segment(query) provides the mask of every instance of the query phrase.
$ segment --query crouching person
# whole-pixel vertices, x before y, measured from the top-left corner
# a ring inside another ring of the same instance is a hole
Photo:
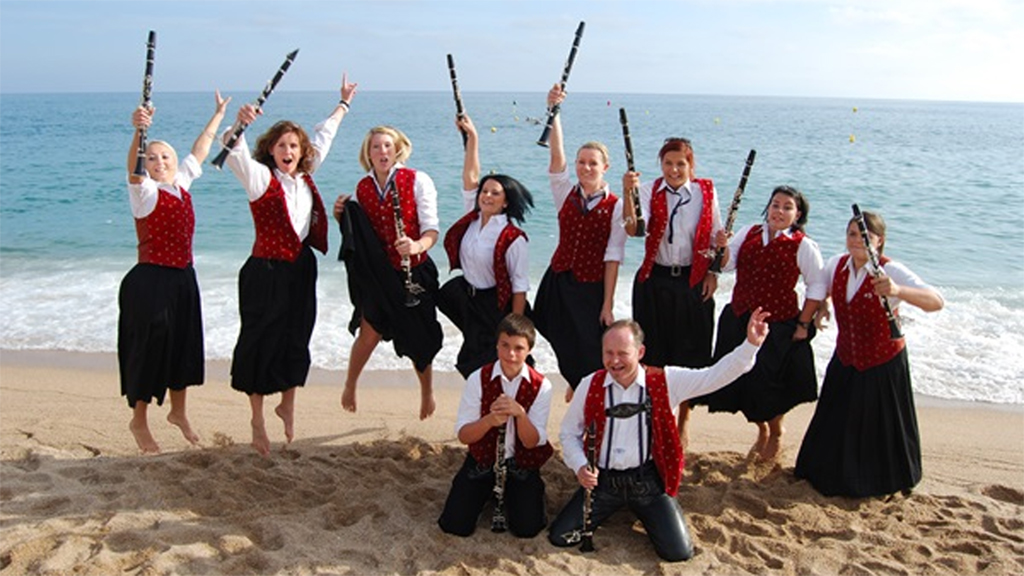
[[[730,383],[753,366],[758,348],[768,334],[767,314],[759,308],[751,314],[746,341],[714,365],[706,368],[694,369],[669,366],[661,370],[640,365],[644,352],[642,328],[633,320],[620,320],[609,326],[602,339],[604,369],[584,378],[577,388],[561,425],[560,438],[565,464],[575,473],[580,486],[551,525],[549,539],[555,546],[569,546],[580,542],[584,528],[584,504],[586,491],[591,490],[588,533],[622,507],[627,507],[642,523],[659,557],[666,561],[682,561],[692,557],[693,547],[682,510],[676,498],[683,469],[684,457],[672,408],[690,398],[713,391]],[[592,430],[595,466],[591,468],[584,442],[586,430]]]
[[[535,343],[535,327],[527,317],[510,313],[497,326],[497,361],[483,366],[468,377],[457,414],[456,431],[459,441],[467,445],[469,451],[463,465],[456,475],[438,523],[444,532],[466,537],[473,533],[482,510],[493,494],[496,498],[491,530],[500,532],[506,529],[518,537],[528,538],[537,535],[547,524],[545,509],[545,486],[539,470],[554,452],[547,439],[546,427],[549,415],[552,386],[547,378],[525,363]]]

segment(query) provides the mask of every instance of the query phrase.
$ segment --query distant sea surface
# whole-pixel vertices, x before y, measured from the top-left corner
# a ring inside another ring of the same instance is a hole
[[[612,166],[607,178],[617,192],[626,163],[617,108],[627,108],[637,165],[646,180],[659,175],[656,153],[665,137],[682,135],[694,141],[697,175],[715,180],[723,213],[727,210],[750,148],[758,154],[737,218],[737,227],[757,221],[774,185],[789,184],[801,189],[812,203],[807,233],[819,243],[825,258],[841,252],[852,203],[882,213],[889,225],[886,254],[906,264],[945,295],[946,309],[930,315],[906,304],[902,309],[916,392],[937,397],[1007,404],[1024,404],[1024,105],[883,100],[607,94],[572,94],[561,110],[569,158],[585,140],[600,140],[611,148]],[[0,348],[115,352],[118,284],[136,260],[135,232],[126,190],[126,159],[131,136],[130,113],[138,102],[138,94],[3,94],[0,103]],[[375,124],[391,124],[407,132],[414,145],[409,165],[431,175],[438,187],[442,230],[461,216],[462,143],[454,127],[454,106],[450,93],[368,92],[359,93],[316,180],[328,207],[339,193],[350,193],[362,173],[356,158],[363,135]],[[218,171],[207,162],[192,189],[196,212],[195,265],[201,289],[208,359],[229,359],[238,332],[237,273],[252,248],[253,228],[244,192],[231,173]],[[535,145],[542,128],[529,120],[545,115],[543,93],[464,93],[463,100],[480,132],[483,169],[514,175],[533,192],[537,205],[525,224],[530,240],[531,300],[555,247],[558,229],[547,180],[548,150]],[[353,338],[345,329],[351,314],[343,265],[335,259],[341,235],[333,228],[329,256],[320,258],[319,314],[311,345],[314,366],[344,370]],[[156,92],[156,114],[149,138],[169,141],[183,158],[214,108],[213,94]],[[294,119],[309,130],[334,108],[335,92],[278,92],[266,104],[266,114],[249,129],[250,143],[278,119]],[[615,316],[630,316],[630,285],[642,255],[642,241],[630,238],[616,293]],[[434,369],[452,372],[462,336],[442,315],[446,339]],[[410,363],[384,344],[374,354],[367,369],[409,369]],[[814,340],[819,373],[823,371],[834,349],[835,325]],[[541,370],[558,370],[549,346],[542,339],[536,353]],[[724,275],[715,301],[719,309],[728,301],[734,279]],[[444,281],[450,276],[442,250],[431,250]],[[233,119],[238,105],[254,95],[236,93],[224,125]]]

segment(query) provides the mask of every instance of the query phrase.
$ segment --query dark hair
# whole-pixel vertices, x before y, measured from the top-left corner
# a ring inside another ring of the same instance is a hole
[[[643,345],[645,335],[643,330],[639,323],[632,319],[626,318],[614,321],[612,324],[608,325],[603,334],[606,334],[615,329],[622,328],[627,328],[632,334],[634,338],[634,342],[637,348]]]
[[[507,205],[503,211],[509,219],[521,224],[525,221],[525,215],[534,205],[532,195],[526,187],[514,178],[501,174],[489,174],[481,179],[476,192],[476,196],[478,200],[484,184],[489,180],[494,180],[502,186],[504,192]]]
[[[762,212],[762,217],[767,217],[768,210],[774,197],[779,194],[783,194],[788,196],[793,199],[800,214],[797,219],[790,227],[790,231],[802,231],[807,221],[809,213],[809,203],[800,191],[787,185],[782,185],[775,188],[771,194],[768,202]]]
[[[683,152],[685,158],[689,166],[689,174],[687,175],[691,180],[695,178],[695,158],[692,144],[689,139],[678,137],[671,137],[666,139],[658,154],[659,162],[663,161],[666,154],[670,152]]]
[[[503,334],[510,336],[523,337],[527,339],[531,351],[535,345],[536,337],[536,333],[534,323],[527,317],[523,315],[514,313],[510,313],[503,318],[498,325],[496,331],[496,336]]]
[[[868,211],[862,211],[865,225],[869,232],[873,233],[880,237],[880,242],[877,251],[879,256],[883,255],[886,235],[886,223],[880,214]],[[848,223],[847,228],[856,221],[856,217],[852,217]]]
[[[302,155],[297,164],[297,170],[308,174],[312,170],[315,157],[315,152],[308,136],[302,127],[293,122],[285,120],[276,123],[268,130],[258,138],[253,156],[255,160],[273,169],[276,165],[273,156],[273,148],[281,137],[289,133],[295,133],[299,138]]]

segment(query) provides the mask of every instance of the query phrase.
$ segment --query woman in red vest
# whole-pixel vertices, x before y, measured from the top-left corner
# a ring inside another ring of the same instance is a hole
[[[243,134],[225,162],[245,188],[255,227],[255,240],[251,254],[239,274],[240,333],[234,350],[231,371],[232,387],[248,395],[252,412],[252,446],[263,456],[269,455],[270,445],[263,414],[264,396],[280,392],[283,396],[274,413],[283,421],[287,443],[294,438],[294,409],[296,388],[305,384],[311,362],[309,344],[316,317],[316,283],[318,270],[313,248],[325,254],[327,247],[327,217],[321,197],[311,176],[327,156],[342,119],[346,116],[357,85],[343,76],[339,102],[328,118],[316,126],[312,140],[301,126],[289,121],[279,121],[259,137],[251,157]],[[238,123],[251,124],[262,111],[247,103],[238,112]]]
[[[821,494],[855,497],[876,496],[909,491],[922,476],[920,444],[907,353],[903,337],[893,339],[881,298],[885,296],[895,312],[903,301],[930,313],[944,307],[944,300],[938,291],[925,283],[907,267],[883,256],[886,233],[885,223],[878,214],[863,212],[870,242],[879,256],[880,276],[869,277],[872,266],[856,222],[851,219],[846,230],[846,253],[832,258],[824,268],[838,328],[835,352],[827,368],[816,409],[804,437],[796,463],[795,476],[809,480]]]
[[[134,412],[128,427],[142,453],[158,453],[160,449],[149,428],[147,410],[153,400],[162,405],[166,392],[170,389],[171,409],[166,419],[180,429],[186,440],[195,445],[200,439],[192,429],[186,413],[187,386],[203,384],[204,378],[204,351],[200,296],[193,265],[194,212],[188,188],[202,173],[201,165],[207,156],[230,99],[223,99],[217,91],[215,112],[193,144],[190,154],[179,165],[175,150],[165,142],[153,140],[146,145],[144,161],[145,175],[135,175],[141,129],[150,127],[154,111],[140,106],[133,114],[132,123],[136,128],[129,151],[127,164],[129,197],[138,239],[138,262],[121,282],[119,293],[118,358],[122,394]]]
[[[559,240],[549,266],[538,289],[534,304],[534,319],[537,329],[550,343],[556,354],[560,372],[570,386],[565,395],[568,400],[582,378],[602,366],[601,339],[604,328],[614,322],[613,303],[619,267],[624,255],[626,232],[622,225],[622,202],[611,190],[603,178],[609,167],[608,149],[600,142],[587,142],[578,149],[575,160],[576,185],[572,183],[563,146],[563,134],[560,119],[556,114],[550,134],[549,178],[558,220]],[[550,107],[563,102],[565,93],[557,83],[548,93],[547,102]]]
[[[496,359],[497,326],[508,313],[525,314],[527,307],[526,294],[529,288],[528,239],[521,227],[525,214],[534,204],[528,189],[515,179],[502,174],[490,174],[480,180],[480,167],[478,134],[469,116],[464,114],[456,120],[460,131],[467,135],[463,175],[463,201],[466,214],[447,231],[443,243],[452,270],[462,268],[463,274],[445,282],[438,295],[438,307],[463,333],[463,343],[458,354],[456,368],[464,378],[482,366]]]
[[[348,329],[356,336],[351,351],[345,385],[341,399],[342,408],[353,413],[356,409],[357,380],[380,340],[393,340],[395,352],[412,360],[421,390],[420,420],[430,417],[436,408],[432,389],[432,361],[441,348],[443,334],[436,317],[437,269],[427,252],[438,240],[437,192],[432,179],[426,173],[403,165],[412,152],[412,144],[404,132],[389,126],[376,126],[368,132],[361,147],[359,162],[368,173],[357,183],[355,195],[340,194],[334,205],[334,213],[345,235],[346,223],[355,221],[362,238],[369,238],[361,250],[375,250],[377,265],[386,268],[381,284],[367,285],[370,270],[355,271],[348,259],[349,292],[354,308]],[[351,239],[343,238],[343,258]]]
[[[711,412],[742,412],[747,419],[758,426],[757,440],[750,452],[751,456],[765,460],[775,459],[781,447],[784,415],[797,404],[814,401],[818,390],[813,351],[810,342],[814,335],[813,321],[819,305],[824,300],[827,289],[822,273],[823,263],[819,248],[803,231],[809,212],[809,204],[800,191],[788,186],[780,186],[774,189],[763,212],[764,223],[746,226],[734,236],[727,249],[723,271],[736,270],[736,279],[730,303],[725,306],[719,318],[714,357],[716,361],[745,340],[747,320],[752,310],[759,307],[770,313],[771,336],[758,354],[756,365],[751,371],[723,389],[691,401],[691,405],[705,404]],[[801,277],[806,288],[802,306],[795,288]]]
[[[647,362],[656,367],[671,365],[696,368],[711,365],[715,306],[713,298],[717,285],[717,276],[708,272],[712,242],[722,227],[716,191],[711,179],[696,179],[694,151],[690,141],[684,138],[667,138],[658,154],[662,176],[641,185],[639,172],[627,172],[623,177],[624,190],[640,189],[641,213],[647,218],[644,260],[634,279],[632,295],[633,316],[648,335]],[[682,403],[679,413],[679,429],[684,449],[688,443],[689,403]],[[626,232],[637,236],[636,218],[631,196],[626,194]]]

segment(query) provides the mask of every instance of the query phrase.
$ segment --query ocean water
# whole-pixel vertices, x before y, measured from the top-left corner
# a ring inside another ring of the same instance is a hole
[[[1008,404],[1024,402],[1024,104],[617,94],[572,94],[562,110],[569,156],[587,139],[607,143],[613,157],[608,179],[618,191],[625,162],[618,108],[627,108],[637,166],[646,179],[658,175],[657,148],[668,135],[693,139],[699,176],[715,180],[723,212],[728,207],[750,148],[759,152],[737,217],[737,226],[757,221],[773,186],[786,183],[803,190],[811,204],[808,234],[818,242],[826,258],[841,251],[851,203],[883,213],[889,226],[886,254],[908,265],[945,295],[946,309],[929,315],[908,305],[902,308],[916,391],[930,396]],[[130,118],[138,94],[0,94],[0,348],[115,352],[118,283],[135,262],[135,235],[125,187],[125,164],[131,135]],[[454,106],[450,93],[362,92],[357,97],[316,180],[328,206],[339,193],[350,193],[359,177],[358,148],[367,129],[380,123],[398,126],[411,137],[414,151],[408,165],[431,174],[438,187],[442,229],[461,215],[461,141],[453,126]],[[197,218],[195,264],[202,293],[207,357],[228,360],[238,333],[237,273],[252,247],[252,224],[244,193],[232,175],[207,165],[192,188]],[[527,121],[544,115],[544,94],[539,93],[464,93],[463,100],[480,132],[483,170],[512,174],[533,191],[537,205],[524,226],[530,236],[531,282],[535,291],[555,246],[557,227],[546,175],[548,152],[535,144],[542,128]],[[344,370],[353,337],[345,330],[351,313],[343,265],[335,259],[341,236],[334,229],[329,256],[320,258],[319,315],[311,346],[316,367]],[[213,110],[213,93],[156,93],[157,114],[149,138],[169,141],[183,156]],[[278,118],[296,120],[309,129],[333,109],[336,92],[278,92],[266,103],[266,115],[249,130],[250,142]],[[630,285],[642,254],[642,241],[631,238],[619,278],[614,311],[618,318],[630,315]],[[451,372],[462,338],[442,316],[446,339],[434,369]],[[375,353],[367,369],[408,369],[410,363],[384,344]],[[814,341],[820,373],[834,348],[834,326]],[[554,373],[558,365],[543,339],[536,352],[540,369]],[[724,275],[716,300],[719,308],[728,301],[733,279]],[[440,250],[431,251],[446,280],[448,266]],[[238,93],[225,122],[250,95]]]

